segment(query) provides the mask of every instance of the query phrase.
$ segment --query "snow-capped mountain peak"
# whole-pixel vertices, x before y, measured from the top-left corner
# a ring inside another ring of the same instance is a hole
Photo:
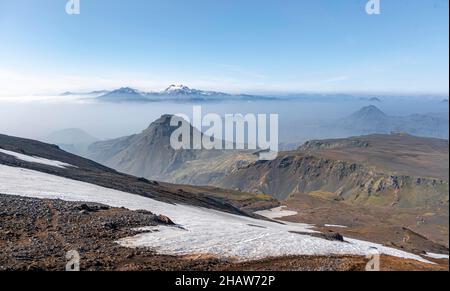
[[[191,89],[188,87],[184,85],[171,85],[163,91],[163,93],[170,94],[178,94],[187,95],[195,93],[199,93],[201,91]]]
[[[184,85],[171,85],[164,91],[169,91],[184,90],[190,90],[190,88]]]
[[[246,95],[233,95],[221,92],[211,91],[205,91],[197,89],[193,89],[181,84],[177,85],[173,84],[168,87],[160,91],[145,92],[129,87],[124,87],[108,92],[105,94],[98,97],[99,100],[113,102],[150,102],[173,101],[191,102],[210,101],[237,100],[255,100],[268,99],[265,97]]]

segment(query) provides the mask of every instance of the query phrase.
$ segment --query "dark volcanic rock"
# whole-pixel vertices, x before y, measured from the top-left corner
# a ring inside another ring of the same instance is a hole
[[[138,234],[134,229],[141,227],[161,225],[170,225],[171,219],[165,216],[157,216],[147,211],[131,211],[120,208],[111,208],[100,204],[90,203],[67,202],[59,200],[44,200],[29,198],[25,198],[0,194],[0,212],[2,216],[0,223],[0,271],[26,270],[41,271],[64,271],[67,263],[66,254],[70,251],[77,251],[81,257],[80,264],[81,270],[206,270],[217,264],[227,264],[219,259],[209,259],[193,261],[180,258],[156,255],[154,251],[147,249],[130,249],[119,246],[116,241],[120,239]]]
[[[157,217],[157,221],[163,224],[170,225],[175,225],[175,223],[168,217],[164,215],[160,215]]]
[[[335,241],[344,242],[344,238],[341,234],[334,232],[330,232],[328,233],[324,233],[322,237],[326,239],[331,241]]]
[[[301,235],[314,237],[323,239],[331,241],[345,242],[344,238],[341,234],[334,232],[331,231],[323,233],[315,233],[299,232],[294,231],[290,232],[293,233]]]

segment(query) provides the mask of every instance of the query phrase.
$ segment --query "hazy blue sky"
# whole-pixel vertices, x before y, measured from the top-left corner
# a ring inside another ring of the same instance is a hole
[[[249,92],[291,92],[306,91],[447,93],[449,86],[449,35],[448,0],[382,0],[382,14],[370,16],[365,13],[366,0],[123,0],[81,0],[81,15],[68,15],[64,12],[67,0],[0,0],[0,95],[43,93],[54,93],[69,90],[109,89],[126,85],[148,90],[162,88],[174,83],[182,83],[203,89]]]

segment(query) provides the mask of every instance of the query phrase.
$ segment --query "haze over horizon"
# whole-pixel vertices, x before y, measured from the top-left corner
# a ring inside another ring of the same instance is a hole
[[[419,1],[382,1],[381,15],[368,15],[365,11],[366,0],[332,1],[285,1],[284,6],[273,0],[223,1],[219,3],[203,0],[189,2],[177,0],[136,0],[130,5],[121,1],[81,0],[81,15],[68,15],[65,11],[66,0],[58,2],[47,0],[32,2],[24,0],[10,1],[0,0],[0,97],[41,94],[58,94],[68,91],[81,92],[105,89],[110,90],[126,86],[148,91],[160,90],[174,83],[186,85],[193,88],[234,93],[263,94],[285,94],[305,92],[339,93],[432,94],[449,96],[448,1],[441,0]]]

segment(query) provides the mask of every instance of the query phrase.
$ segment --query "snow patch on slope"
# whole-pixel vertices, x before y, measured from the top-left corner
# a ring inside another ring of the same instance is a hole
[[[19,153],[11,151],[0,149],[0,153],[1,153],[15,157],[17,159],[24,161],[33,163],[37,163],[45,165],[47,165],[60,168],[75,167],[75,166],[65,163],[59,161],[46,159],[44,158],[26,155]]]
[[[274,219],[286,217],[293,216],[298,214],[298,212],[294,211],[285,210],[286,207],[285,206],[281,206],[281,207],[274,208],[269,210],[265,210],[256,212],[255,213],[259,215],[270,219]]]
[[[338,225],[330,224],[326,224],[323,226],[333,228],[349,228],[346,226]]]
[[[192,206],[168,204],[151,199],[90,184],[30,170],[0,165],[0,193],[47,199],[60,199],[68,201],[96,202],[116,207],[125,207],[131,210],[145,209],[154,213],[166,215],[185,229],[170,227],[159,227],[157,232],[142,234],[121,240],[120,244],[127,247],[150,247],[162,254],[177,254],[181,255],[198,254],[209,254],[246,260],[260,259],[270,257],[292,255],[361,255],[372,254],[375,247],[382,254],[411,259],[429,263],[421,257],[377,244],[347,238],[348,243],[329,241],[306,235],[295,234],[291,231],[302,232],[312,232],[309,225],[296,223],[281,224],[273,222],[249,218]]]
[[[449,259],[449,255],[447,254],[441,254],[431,253],[427,253],[426,256],[430,258],[437,259],[447,259],[447,260]]]

